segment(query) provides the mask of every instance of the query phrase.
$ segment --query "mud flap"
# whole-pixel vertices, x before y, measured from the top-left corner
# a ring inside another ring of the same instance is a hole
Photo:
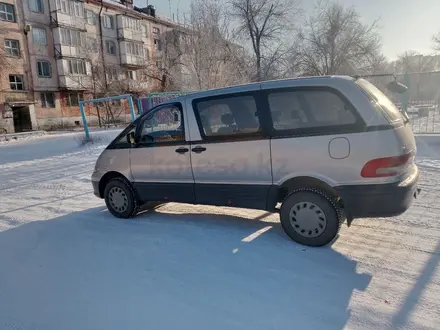
[[[347,227],[350,227],[353,220],[354,220],[352,215],[349,211],[346,215]]]

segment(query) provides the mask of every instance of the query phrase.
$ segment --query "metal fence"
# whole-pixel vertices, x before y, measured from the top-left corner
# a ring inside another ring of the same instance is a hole
[[[415,133],[440,133],[440,111],[439,107],[440,99],[440,71],[436,72],[423,72],[399,74],[396,75],[397,81],[407,86],[408,90],[405,94],[394,94],[389,91],[386,86],[390,82],[394,79],[391,74],[387,76],[379,76],[366,78],[380,89],[401,109],[406,108]]]
[[[417,102],[411,101],[408,105],[407,111],[413,128],[414,133],[440,133],[440,109],[437,103],[433,101],[429,102],[427,101]]]

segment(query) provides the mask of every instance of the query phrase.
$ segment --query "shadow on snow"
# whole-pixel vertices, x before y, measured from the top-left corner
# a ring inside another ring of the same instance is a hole
[[[87,330],[92,329],[275,329],[343,329],[350,315],[349,302],[354,290],[366,290],[372,276],[356,273],[356,263],[330,248],[306,248],[290,241],[277,224],[219,214],[174,214],[157,211],[144,214],[132,220],[122,220],[114,218],[102,208],[95,208],[45,221],[37,221],[0,233],[0,329],[7,325],[28,328]],[[250,242],[242,242],[243,238],[269,225],[274,227]]]

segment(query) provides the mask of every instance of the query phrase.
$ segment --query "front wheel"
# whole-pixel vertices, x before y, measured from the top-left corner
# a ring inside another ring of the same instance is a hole
[[[133,216],[137,213],[138,207],[136,196],[131,185],[122,178],[114,178],[107,183],[104,194],[106,204],[108,209],[115,217],[128,219]]]
[[[337,236],[344,218],[340,209],[331,197],[323,191],[311,188],[303,188],[293,192],[283,201],[280,212],[280,218],[283,229],[291,239],[301,244],[311,246],[323,246],[332,242]]]

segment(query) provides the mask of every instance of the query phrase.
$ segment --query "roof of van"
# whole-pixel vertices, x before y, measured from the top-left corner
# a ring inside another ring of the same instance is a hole
[[[166,101],[161,104],[163,104],[183,101],[189,95],[192,97],[198,97],[202,96],[206,94],[211,94],[214,92],[217,94],[226,94],[237,88],[250,87],[255,86],[261,84],[265,84],[273,82],[292,81],[304,80],[323,79],[323,80],[328,79],[354,80],[355,78],[345,75],[328,75],[326,76],[315,76],[301,77],[281,79],[272,80],[243,84],[235,85],[221,88],[211,89],[200,91],[192,92],[188,92],[188,94],[177,97]]]

